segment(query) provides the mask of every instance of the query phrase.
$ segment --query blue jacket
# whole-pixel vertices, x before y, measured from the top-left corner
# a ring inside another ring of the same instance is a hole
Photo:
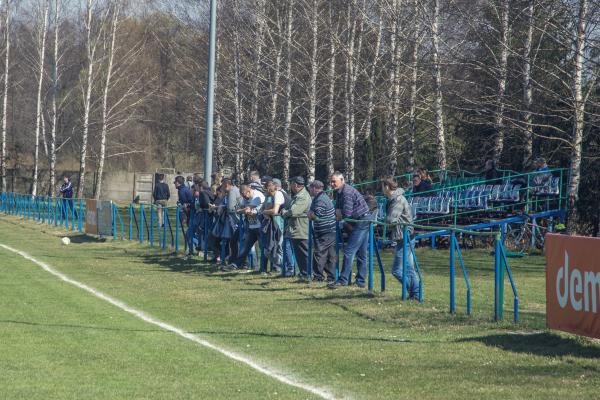
[[[315,216],[319,219],[313,222],[314,231],[316,236],[320,236],[332,233],[334,233],[336,229],[336,216],[333,203],[326,192],[321,192],[315,196],[312,202],[310,210],[314,212]]]
[[[60,193],[61,193],[63,198],[72,198],[73,196],[73,191],[72,184],[70,181],[66,183],[63,183],[60,189]]]
[[[185,185],[181,185],[177,190],[178,190],[178,203],[182,205],[190,205],[194,203],[193,195],[190,188]]]

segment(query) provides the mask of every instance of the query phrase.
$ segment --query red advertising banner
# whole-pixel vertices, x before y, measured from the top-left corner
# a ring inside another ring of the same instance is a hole
[[[547,327],[563,331],[596,338],[600,338],[600,238],[547,234],[545,242],[545,248],[547,265],[546,272],[546,279]]]

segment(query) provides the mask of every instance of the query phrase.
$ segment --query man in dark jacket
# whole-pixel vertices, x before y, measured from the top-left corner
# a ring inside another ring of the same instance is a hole
[[[176,176],[174,183],[176,188],[178,192],[178,204],[181,208],[182,212],[181,211],[180,218],[183,224],[189,222],[190,210],[194,202],[193,194],[191,190],[186,184],[185,178],[182,176]]]
[[[355,188],[350,185],[345,183],[344,176],[339,172],[335,172],[330,178],[331,187],[337,192],[336,211],[336,218],[339,220],[350,219],[353,221],[345,221],[351,227],[351,232],[344,248],[343,267],[336,283],[328,286],[333,289],[339,286],[347,286],[350,280],[353,262],[355,255],[357,258],[357,270],[355,286],[361,288],[365,288],[365,283],[367,256],[367,250],[369,234],[369,221],[372,217],[369,211],[369,208],[363,196]]]
[[[161,173],[162,174],[158,174],[158,181],[155,185],[153,192],[154,203],[157,207],[158,219],[159,225],[161,228],[164,224],[163,217],[163,208],[167,207],[167,203],[170,197],[170,191],[168,186],[165,182],[165,175]]]
[[[335,248],[336,238],[336,228],[335,209],[333,203],[329,197],[324,191],[324,185],[321,181],[315,180],[309,186],[310,193],[313,198],[308,216],[313,221],[314,265],[314,281],[325,281],[324,271],[327,276],[327,282],[330,284],[335,283],[335,276],[336,254]]]
[[[63,183],[60,188],[59,192],[62,198],[62,215],[63,219],[66,218],[67,214],[73,207],[73,199],[72,201],[73,194],[73,190],[72,183],[68,176],[64,176]]]

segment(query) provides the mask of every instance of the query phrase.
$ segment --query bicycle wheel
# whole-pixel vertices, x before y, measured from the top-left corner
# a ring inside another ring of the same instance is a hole
[[[528,224],[508,224],[505,235],[505,246],[507,251],[511,252],[526,253],[529,249],[531,245],[531,232],[527,225]]]

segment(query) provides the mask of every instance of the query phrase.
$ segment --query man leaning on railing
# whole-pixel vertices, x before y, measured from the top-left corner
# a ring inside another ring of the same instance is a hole
[[[384,194],[388,199],[386,217],[386,223],[394,225],[391,232],[392,238],[396,243],[395,254],[392,270],[392,275],[397,278],[400,283],[405,283],[409,294],[409,299],[419,300],[419,280],[414,268],[414,259],[411,249],[414,245],[413,232],[412,226],[407,227],[406,232],[410,236],[407,240],[410,247],[404,248],[403,244],[404,240],[404,227],[413,223],[413,214],[410,206],[404,196],[404,190],[398,187],[396,180],[392,177],[386,177],[382,179],[382,190]],[[405,254],[406,256],[406,280],[404,279],[403,270],[403,259]]]
[[[362,194],[350,185],[345,183],[344,176],[339,172],[334,172],[330,178],[330,185],[337,192],[336,211],[336,217],[338,220],[349,219],[344,225],[346,230],[350,231],[347,242],[344,248],[343,265],[342,270],[336,282],[329,285],[332,289],[349,284],[354,257],[357,256],[357,272],[354,286],[364,289],[365,285],[367,254],[367,249],[369,234],[369,222],[372,217],[367,204]]]

